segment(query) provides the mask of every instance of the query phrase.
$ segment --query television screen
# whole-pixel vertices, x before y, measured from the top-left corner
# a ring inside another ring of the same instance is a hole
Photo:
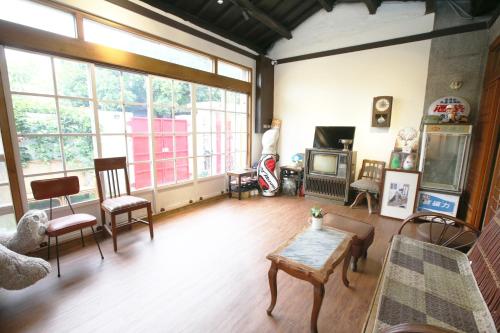
[[[344,145],[338,140],[345,139],[349,139],[354,140],[355,127],[345,126],[317,126],[315,132],[313,147],[321,149],[343,149]],[[350,147],[352,150],[352,143]]]
[[[313,172],[329,174],[337,174],[337,170],[338,154],[314,154],[313,158],[312,169],[311,171]]]

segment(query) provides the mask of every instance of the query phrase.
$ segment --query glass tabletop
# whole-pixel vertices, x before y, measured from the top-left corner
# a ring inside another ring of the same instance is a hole
[[[282,250],[280,254],[281,256],[299,263],[319,270],[324,266],[326,262],[346,237],[346,234],[336,230],[324,228],[320,230],[307,229],[301,234],[291,243]]]

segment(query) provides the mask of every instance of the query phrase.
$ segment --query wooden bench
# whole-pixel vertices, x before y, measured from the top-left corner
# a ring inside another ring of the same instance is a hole
[[[497,332],[500,328],[500,215],[498,211],[496,216],[485,228],[467,255],[455,249],[447,247],[453,240],[468,234],[480,234],[473,227],[458,219],[452,218],[454,225],[447,225],[442,233],[427,243],[401,235],[403,228],[409,224],[426,219],[432,224],[444,219],[443,215],[432,213],[415,213],[404,221],[397,235],[393,237],[383,265],[380,277],[364,327],[362,332],[382,332],[386,333],[415,332]],[[456,235],[443,237],[449,228],[455,228]]]

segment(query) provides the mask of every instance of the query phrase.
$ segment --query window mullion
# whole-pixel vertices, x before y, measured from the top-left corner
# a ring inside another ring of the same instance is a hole
[[[100,129],[99,118],[99,111],[98,105],[96,81],[95,68],[95,64],[90,63],[89,66],[91,82],[91,89],[94,117],[95,130],[97,149],[97,156],[102,159],[102,146]]]
[[[58,133],[61,155],[64,176],[66,177],[67,175],[65,156],[63,145],[62,126],[60,116],[59,104],[58,91],[57,89],[55,69],[54,57],[51,56],[50,59],[51,59],[51,63],[52,75],[54,92],[56,108],[56,114],[58,125]]]
[[[153,211],[156,212],[157,210],[157,194],[158,196],[157,187],[158,187],[157,180],[156,167],[155,146],[155,141],[153,109],[153,94],[152,85],[153,75],[147,75],[146,89],[147,105],[146,103],[147,112],[147,116],[149,120],[149,132],[148,136],[150,141],[150,171],[152,179],[153,191]]]
[[[191,86],[192,91],[191,94],[191,98],[192,120],[192,129],[193,159],[193,179],[196,183],[198,178],[197,161],[197,135],[198,137],[197,128],[197,117],[198,111],[196,102],[197,98],[197,87],[198,85],[193,83]]]

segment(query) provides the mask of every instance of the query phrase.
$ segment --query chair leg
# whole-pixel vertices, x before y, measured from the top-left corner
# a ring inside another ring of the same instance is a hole
[[[132,228],[132,212],[128,212],[128,224],[129,222],[128,229],[131,230]]]
[[[103,229],[106,224],[106,215],[104,210],[103,209],[99,210],[101,211],[101,218],[102,228],[103,226]]]
[[[117,252],[117,238],[116,221],[116,215],[111,214],[111,226],[113,242],[114,252]]]
[[[153,227],[152,210],[151,205],[150,203],[147,207],[148,220],[150,233],[150,238],[153,239],[154,237]]]
[[[101,259],[104,259],[99,243],[97,239],[97,237],[94,230],[93,226],[91,226],[91,228],[93,235],[95,241],[99,250],[101,257]]]
[[[366,192],[362,191],[364,192],[359,192],[356,197],[354,201],[351,205],[350,208],[352,208],[356,206],[363,198],[364,197],[366,196]]]
[[[48,249],[47,256],[47,260],[50,260],[50,241],[51,237],[49,235],[48,237]]]
[[[353,257],[352,260],[352,270],[353,272],[357,272],[357,263],[359,258],[357,257]]]
[[[58,242],[58,238],[57,236],[55,237],[56,241],[56,251],[57,263],[58,273],[58,277],[60,277],[60,270],[59,253]]]
[[[85,247],[84,239],[83,234],[83,230],[81,229],[80,228],[81,238],[82,247]]]
[[[367,257],[367,249],[365,249],[362,256],[363,256],[364,259],[368,258]]]
[[[370,193],[366,193],[367,202],[369,214],[372,214],[372,198]]]

